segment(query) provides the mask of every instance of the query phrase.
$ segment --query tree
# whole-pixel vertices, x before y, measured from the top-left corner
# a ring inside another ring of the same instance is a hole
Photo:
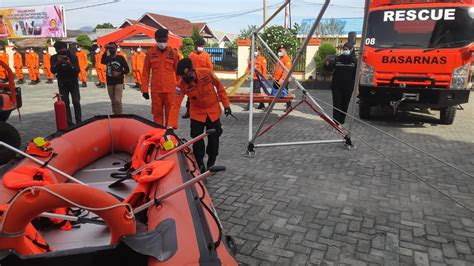
[[[8,40],[6,39],[0,39],[0,46],[4,47],[8,45]]]
[[[182,42],[182,51],[185,58],[188,58],[190,53],[194,50],[194,43],[193,39],[188,37],[189,38],[184,38]]]
[[[240,30],[240,34],[238,35],[238,39],[241,40],[250,39],[253,31],[254,31],[258,28],[257,27],[256,25],[248,25],[247,28],[242,29]]]
[[[330,43],[324,43],[322,44],[321,44],[317,53],[316,54],[315,58],[317,73],[320,73],[325,81],[326,77],[331,73],[324,69],[324,62],[327,56],[334,55],[336,54],[336,48]]]
[[[285,47],[289,55],[293,57],[296,53],[299,45],[299,42],[295,35],[290,31],[286,29],[282,26],[269,26],[264,32],[261,36],[262,38],[274,52],[277,52],[280,48],[282,44]]]
[[[76,40],[80,46],[90,48],[92,47],[93,43],[90,38],[87,34],[79,34],[76,38]]]
[[[200,31],[197,27],[193,27],[192,36],[191,34],[191,39],[192,39],[194,44],[195,44],[199,41],[204,41],[204,39],[202,35],[201,36]]]
[[[108,23],[104,23],[96,25],[95,30],[98,29],[113,29],[116,27],[112,24],[107,22]]]

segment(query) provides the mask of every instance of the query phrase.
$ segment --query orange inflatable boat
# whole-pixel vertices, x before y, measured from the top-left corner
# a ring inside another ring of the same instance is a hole
[[[56,133],[44,139],[36,138],[29,144],[24,158],[12,163],[1,170],[0,199],[0,265],[112,265],[237,265],[234,258],[236,247],[231,237],[225,236],[209,194],[202,182],[206,178],[226,168],[216,166],[200,174],[189,146],[195,141],[206,136],[209,132],[187,142],[178,138],[174,133],[138,116],[120,115],[116,116],[98,116],[68,130]]]

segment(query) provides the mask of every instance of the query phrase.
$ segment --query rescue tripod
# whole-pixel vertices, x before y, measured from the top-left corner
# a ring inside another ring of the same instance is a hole
[[[253,107],[249,111],[249,141],[246,152],[244,156],[251,157],[255,155],[255,148],[264,147],[289,146],[298,145],[343,143],[347,148],[351,150],[355,148],[352,142],[350,134],[355,110],[355,103],[353,100],[349,124],[349,131],[341,125],[333,120],[324,110],[315,99],[296,79],[293,75],[295,68],[309,43],[330,3],[330,0],[325,0],[318,15],[305,40],[292,63],[292,67],[289,69],[283,64],[265,41],[257,34],[274,18],[291,2],[287,0],[280,8],[275,11],[273,15],[252,33],[251,52],[251,63],[250,76],[255,76],[255,57],[253,56],[256,49],[256,45],[257,41],[263,46],[272,58],[286,71],[287,75],[275,96],[270,104],[255,133],[253,133]],[[268,143],[256,144],[256,140],[264,134],[271,130],[275,125],[289,115],[295,108],[304,103],[307,105],[325,122],[337,131],[342,137],[342,139],[332,140],[323,140],[275,143]],[[276,122],[264,128],[265,123],[268,119],[273,110],[276,103],[290,82],[291,79],[303,95],[301,101],[282,115]],[[352,96],[352,100],[356,98],[359,85],[361,56],[359,56],[354,92]],[[365,7],[364,24],[362,36],[363,41],[366,34],[368,13],[368,7],[371,0],[366,0]],[[253,106],[254,102],[253,93],[250,93],[249,106]],[[361,42],[360,54],[362,55],[364,47],[364,41]],[[253,78],[250,82],[250,87],[253,88]]]

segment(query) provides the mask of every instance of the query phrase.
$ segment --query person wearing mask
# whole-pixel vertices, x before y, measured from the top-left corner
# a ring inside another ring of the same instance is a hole
[[[88,55],[86,51],[79,46],[76,50],[76,56],[77,56],[80,69],[79,77],[81,84],[82,82],[81,87],[87,87],[87,75],[88,59]]]
[[[257,46],[254,54],[255,60],[255,71],[258,71],[265,79],[267,76],[267,61],[264,56],[260,54],[260,50]],[[261,87],[262,85],[256,73],[255,73],[253,77],[253,94],[257,93],[257,94],[261,93]],[[257,109],[264,109],[265,107],[264,103],[259,103]],[[251,71],[251,60],[248,61],[250,61],[248,66],[247,71]],[[250,103],[248,103],[246,107],[245,106],[244,111],[248,111],[249,109]]]
[[[47,79],[47,82],[45,82],[49,84],[53,83],[53,74],[51,71],[51,64],[50,62],[51,56],[45,48],[43,51],[43,70]]]
[[[135,84],[134,88],[140,89],[142,84],[142,77],[143,69],[145,58],[145,53],[143,52],[141,47],[138,47],[135,52],[132,53],[132,64],[133,76],[136,84]]]
[[[336,57],[336,61],[334,65],[331,65],[329,61],[325,59],[324,67],[329,71],[334,71],[331,86],[333,101],[333,117],[335,121],[341,124],[345,123],[346,115],[353,92],[357,68],[357,59],[354,52],[353,44],[348,42],[344,44],[342,54]],[[343,113],[338,110],[340,110],[346,113]]]
[[[173,112],[172,117],[176,118],[172,126],[177,129],[178,123],[177,119],[181,103],[185,94],[190,100],[190,126],[191,130],[190,134],[193,139],[204,132],[204,130],[215,129],[216,133],[208,136],[208,145],[206,149],[204,139],[193,144],[193,150],[196,160],[201,172],[205,171],[204,158],[206,152],[208,156],[207,169],[215,165],[219,149],[219,138],[223,132],[220,120],[222,112],[220,102],[224,105],[224,112],[226,116],[232,114],[228,97],[226,92],[222,84],[212,71],[206,68],[194,68],[191,59],[184,59],[179,62],[176,74],[181,78],[176,90],[176,102],[173,108]]]
[[[122,106],[122,97],[124,86],[124,75],[128,74],[130,70],[126,60],[122,55],[118,55],[117,50],[118,47],[116,43],[111,42],[106,46],[107,52],[102,55],[101,62],[102,64],[106,65],[106,71],[107,87],[109,96],[111,101],[112,109],[114,115],[121,114],[123,113]]]
[[[18,84],[22,84],[24,83],[23,70],[22,72],[23,66],[23,57],[16,47],[13,48],[14,54],[14,58],[13,60],[15,73],[17,77],[18,81]]]
[[[37,79],[35,69],[35,61],[32,48],[27,48],[25,54],[25,63],[27,67],[30,80],[30,85],[36,85],[37,83],[36,84]]]
[[[151,93],[152,108],[151,112],[154,118],[154,123],[165,126],[174,119],[169,116],[174,103],[176,83],[176,71],[178,63],[178,55],[173,48],[168,46],[168,30],[164,29],[158,29],[155,33],[155,38],[157,45],[149,49],[146,54],[143,70],[142,79],[143,83],[141,88],[142,96],[148,100]]]
[[[278,63],[276,63],[274,74],[273,79],[274,77],[274,80],[273,87],[278,90],[283,83],[286,77],[288,72]],[[292,66],[292,64],[291,59],[286,50],[282,45],[277,54],[281,63],[289,70]],[[285,111],[287,111],[292,108],[291,102],[286,103],[286,107]],[[284,89],[288,91],[287,87]]]
[[[106,72],[106,67],[101,62],[102,56],[104,53],[101,48],[102,47],[98,46],[95,51],[95,66],[98,79],[98,83],[95,85],[99,88],[105,88],[106,77],[105,70]]]
[[[195,69],[200,68],[206,68],[212,71],[214,69],[210,55],[204,49],[205,42],[204,39],[198,39],[196,42],[196,46],[194,51],[192,51],[189,55],[190,60],[191,60]],[[190,103],[189,98],[186,103],[186,113],[181,117],[185,119],[186,119],[190,117],[189,109]]]
[[[36,80],[36,84],[40,83],[40,71],[39,73],[40,66],[39,55],[31,48],[32,53],[34,62],[34,69]]]
[[[6,52],[4,47],[1,47],[0,50],[0,60],[8,66],[9,66],[9,56]],[[0,81],[2,82],[6,82],[8,78],[8,74],[7,69],[3,68],[5,67],[0,66]]]
[[[69,95],[71,95],[75,116],[76,123],[82,122],[82,117],[80,101],[80,93],[78,81],[78,75],[80,70],[77,58],[68,50],[66,42],[56,41],[54,45],[57,53],[51,57],[51,71],[56,75],[58,83],[59,93],[61,95],[61,99],[65,102],[68,126],[73,126],[70,104]]]

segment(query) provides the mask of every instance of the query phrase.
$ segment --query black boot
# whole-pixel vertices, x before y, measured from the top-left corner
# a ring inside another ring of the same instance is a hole
[[[207,162],[207,169],[208,169],[215,165],[216,160],[217,158],[213,156],[211,157],[210,155]]]
[[[22,79],[20,79],[20,81],[19,79],[17,83],[20,84],[24,84],[24,80]]]
[[[140,86],[137,82],[133,88],[139,88]]]
[[[87,82],[82,82],[82,86],[80,87],[84,87],[82,88],[87,87]]]
[[[37,85],[38,84],[40,83],[40,79],[39,78],[35,81]]]
[[[265,107],[264,103],[259,103],[258,107],[256,108],[259,109],[264,109]]]
[[[52,84],[53,82],[53,80],[49,79],[48,79],[46,83],[48,84]]]

